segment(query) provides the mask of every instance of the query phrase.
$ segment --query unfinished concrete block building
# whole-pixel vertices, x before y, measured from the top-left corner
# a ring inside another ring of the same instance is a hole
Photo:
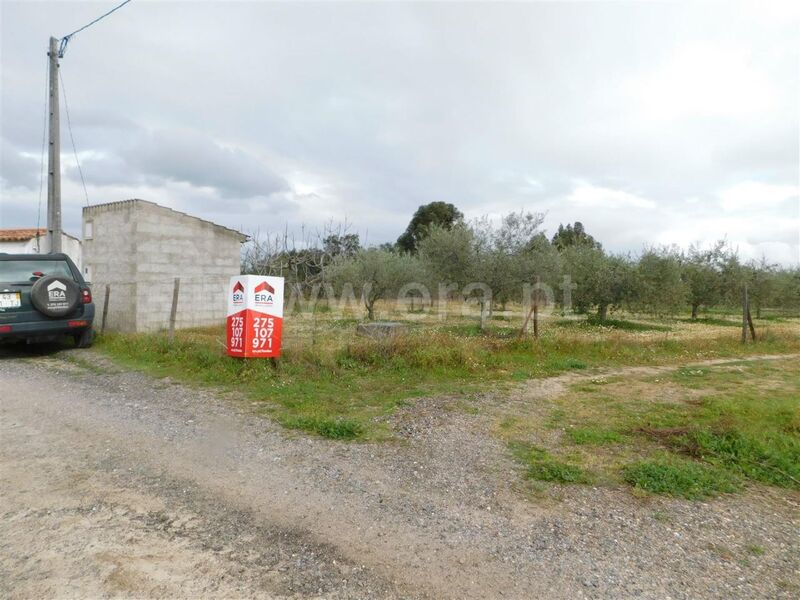
[[[241,244],[248,238],[241,232],[143,200],[134,199],[83,208],[83,263],[84,277],[91,282],[97,309],[97,328],[103,313],[106,284],[110,286],[108,313],[106,329],[129,332],[153,331],[167,328],[169,323],[175,276],[180,278],[180,284],[175,327],[182,328],[222,324],[226,311],[226,294],[229,278],[240,273]]]

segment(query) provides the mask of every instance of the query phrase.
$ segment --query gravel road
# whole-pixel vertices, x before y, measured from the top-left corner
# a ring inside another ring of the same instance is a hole
[[[796,598],[800,592],[800,494],[761,487],[704,503],[635,496],[625,489],[553,486],[545,496],[527,495],[518,470],[503,446],[488,433],[491,423],[482,410],[475,415],[451,409],[456,398],[425,399],[391,417],[399,441],[384,444],[338,443],[289,433],[253,413],[252,406],[237,399],[114,368],[96,353],[77,351],[37,355],[4,351],[0,364],[0,596],[8,598],[83,597],[370,598]],[[535,402],[538,394],[556,393],[563,386],[555,379],[527,383],[515,392],[515,401]]]

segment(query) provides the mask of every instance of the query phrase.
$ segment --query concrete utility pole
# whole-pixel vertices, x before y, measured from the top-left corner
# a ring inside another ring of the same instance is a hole
[[[58,72],[59,67],[58,58],[58,40],[51,36],[49,46],[49,118],[48,122],[49,140],[48,169],[48,235],[50,253],[61,252],[62,248],[61,221],[61,191],[60,168],[60,138]]]

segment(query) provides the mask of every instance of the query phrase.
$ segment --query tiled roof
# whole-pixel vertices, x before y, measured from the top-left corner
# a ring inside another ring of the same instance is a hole
[[[37,234],[43,238],[47,237],[47,228],[19,228],[17,229],[0,229],[0,241],[8,242],[11,241],[27,241],[37,236]],[[81,241],[74,236],[62,231],[62,235],[69,237],[78,241]]]
[[[19,229],[0,229],[0,241],[27,241],[37,236],[37,234],[41,236],[46,236],[48,230],[43,228],[38,229],[34,228],[21,228]]]

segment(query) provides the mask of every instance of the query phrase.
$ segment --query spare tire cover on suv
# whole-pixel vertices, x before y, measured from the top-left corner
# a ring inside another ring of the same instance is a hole
[[[45,276],[35,282],[31,289],[31,302],[38,311],[47,316],[56,318],[66,316],[75,311],[81,302],[81,291],[77,283],[67,276]]]

